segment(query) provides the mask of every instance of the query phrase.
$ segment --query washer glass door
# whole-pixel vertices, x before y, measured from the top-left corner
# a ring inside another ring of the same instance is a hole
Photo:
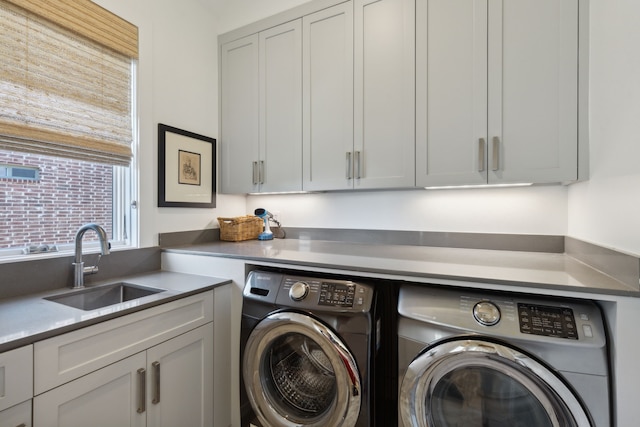
[[[327,326],[310,316],[294,312],[278,312],[268,316],[256,325],[247,341],[243,363],[243,377],[246,391],[255,413],[262,423],[269,426],[321,426],[350,427],[356,424],[360,408],[360,378],[354,359],[337,335]]]
[[[528,356],[503,344],[473,339],[457,339],[434,344],[421,353],[409,366],[401,384],[399,408],[404,426],[435,427],[586,427],[592,425],[586,413],[573,393],[559,378],[544,366]]]

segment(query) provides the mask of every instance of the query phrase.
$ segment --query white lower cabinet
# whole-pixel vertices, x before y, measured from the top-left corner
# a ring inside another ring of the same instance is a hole
[[[35,343],[34,349],[34,379],[36,395],[33,400],[33,425],[39,427],[117,427],[172,426],[209,427],[213,425],[213,290],[165,304]]]
[[[94,427],[193,426],[212,426],[213,404],[213,323],[203,326],[130,357],[110,365],[35,397],[34,402],[34,425],[41,427]]]
[[[83,377],[35,397],[34,402],[34,425],[42,427],[54,426],[75,427],[84,427],[88,426],[101,427],[119,426],[124,427],[141,427],[146,425],[146,414],[138,412],[139,399],[142,394],[141,389],[144,383],[137,371],[146,367],[146,356],[143,352],[108,366]]]
[[[32,400],[30,399],[22,403],[1,411],[0,412],[0,427],[32,427]]]
[[[213,425],[213,322],[154,347],[147,351],[148,369],[151,373],[146,377],[151,380],[147,385],[147,425],[157,427],[191,426],[198,427],[209,427]]]
[[[33,395],[33,346],[29,345],[20,348],[2,353],[0,353],[0,427],[27,427],[31,426],[31,399]]]

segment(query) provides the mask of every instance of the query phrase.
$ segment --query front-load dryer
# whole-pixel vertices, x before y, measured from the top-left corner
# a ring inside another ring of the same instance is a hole
[[[453,426],[476,427],[610,427],[610,413],[607,345],[602,315],[597,305],[588,301],[578,301],[475,290],[406,285],[400,289],[398,304],[399,422],[400,427],[436,427]]]
[[[378,349],[380,316],[377,312],[377,295],[373,286],[365,282],[322,277],[313,277],[286,272],[255,270],[248,274],[243,294],[241,337],[241,417],[243,426],[282,427],[302,426],[327,427],[369,427],[375,425],[375,365]]]

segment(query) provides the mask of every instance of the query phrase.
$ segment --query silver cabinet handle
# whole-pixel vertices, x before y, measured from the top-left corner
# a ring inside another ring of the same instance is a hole
[[[152,363],[153,373],[153,388],[152,403],[157,405],[160,401],[160,363],[156,361]]]
[[[347,152],[346,155],[346,178],[348,179],[352,179],[352,152]]]
[[[492,138],[493,149],[492,160],[492,170],[495,171],[499,170],[500,165],[499,164],[500,138],[496,136]]]
[[[361,178],[361,152],[359,151],[355,151],[355,160],[354,162],[357,167],[356,171],[356,178],[359,179]]]
[[[146,371],[143,367],[137,370],[138,382],[138,388],[139,386],[138,394],[138,404],[137,413],[144,413],[146,410]]]
[[[480,138],[479,140],[478,149],[478,171],[482,173],[485,169],[486,165],[485,166],[486,154],[486,142],[484,138]]]
[[[264,161],[260,161],[260,166],[258,172],[258,180],[260,184],[264,184]]]
[[[259,162],[255,161],[253,162],[252,163],[252,179],[253,185],[257,185],[258,183],[258,170],[257,172],[258,167],[258,163]]]

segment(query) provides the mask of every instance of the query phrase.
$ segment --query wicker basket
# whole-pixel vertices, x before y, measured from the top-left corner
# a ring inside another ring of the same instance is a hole
[[[240,241],[256,239],[263,228],[263,220],[255,216],[250,215],[246,216],[229,218],[218,217],[218,219],[220,230],[220,240],[227,241]]]

